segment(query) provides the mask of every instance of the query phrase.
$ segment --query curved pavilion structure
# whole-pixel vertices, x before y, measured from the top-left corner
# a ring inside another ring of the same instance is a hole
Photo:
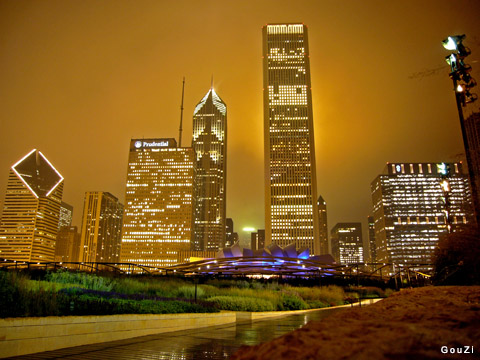
[[[283,249],[276,244],[272,244],[263,249],[253,251],[247,248],[243,248],[236,242],[232,247],[220,250],[215,259],[205,259],[198,261],[173,266],[168,268],[168,271],[178,272],[189,275],[195,274],[200,275],[271,275],[307,276],[318,275],[316,276],[333,275],[340,271],[345,270],[345,266],[337,265],[330,254],[310,257],[310,253],[309,249],[305,249],[297,250],[294,242]]]

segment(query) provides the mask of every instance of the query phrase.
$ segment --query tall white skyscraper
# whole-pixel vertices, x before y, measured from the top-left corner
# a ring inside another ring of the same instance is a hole
[[[302,24],[274,24],[263,27],[264,112],[265,196],[265,209],[266,245],[273,242],[283,247],[295,242],[297,248],[308,247],[313,254],[320,254],[319,230],[317,204],[316,172],[311,87],[307,27]]]
[[[192,145],[195,155],[195,172],[193,206],[193,219],[192,250],[200,251],[205,250],[216,251],[224,247],[226,239],[226,179],[227,143],[226,139],[227,133],[227,109],[225,104],[212,87],[197,105],[194,111],[193,122],[193,136]]]

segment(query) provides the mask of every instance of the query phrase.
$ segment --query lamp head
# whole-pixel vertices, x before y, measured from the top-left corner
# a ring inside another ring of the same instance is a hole
[[[459,43],[460,45],[465,37],[465,34],[461,35],[450,36],[446,39],[442,41],[442,43],[445,49],[450,50],[458,50]]]

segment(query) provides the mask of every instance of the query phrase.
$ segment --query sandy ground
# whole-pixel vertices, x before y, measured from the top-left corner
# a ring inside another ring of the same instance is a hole
[[[352,308],[320,321],[312,321],[302,328],[267,343],[250,347],[242,347],[233,355],[232,360],[263,359],[289,359],[373,359],[473,359],[480,358],[480,286],[460,287],[456,285],[446,287],[429,287],[403,290],[375,304],[360,308]],[[471,352],[473,347],[473,354],[465,353],[465,349]],[[461,349],[463,354],[457,354]]]

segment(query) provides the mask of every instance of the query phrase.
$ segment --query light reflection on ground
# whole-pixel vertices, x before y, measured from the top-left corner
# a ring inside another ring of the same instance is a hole
[[[137,338],[91,345],[82,346],[18,357],[13,359],[73,359],[79,360],[90,359],[107,359],[122,360],[126,359],[159,360],[179,359],[184,360],[197,359],[201,360],[214,359],[227,359],[243,345],[254,345],[268,341],[292,331],[303,326],[308,322],[314,320],[319,320],[342,309],[331,309],[333,310],[309,312],[299,315],[292,315],[274,319],[244,323],[234,323],[225,325],[146,336]]]

